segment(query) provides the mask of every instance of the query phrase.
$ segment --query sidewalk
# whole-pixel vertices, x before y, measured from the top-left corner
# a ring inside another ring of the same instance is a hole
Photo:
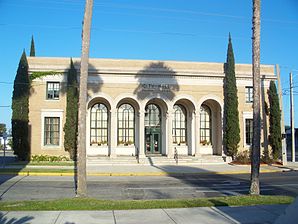
[[[194,175],[207,173],[222,174],[241,174],[250,173],[251,165],[240,165],[221,164],[217,164],[187,165],[143,165],[139,164],[133,165],[127,165],[123,164],[117,165],[87,165],[87,174],[90,176],[156,176],[179,175]],[[20,170],[16,173],[17,172],[11,173],[17,175],[47,175],[68,176],[72,176],[74,172],[74,166],[33,166],[28,165],[24,167],[18,166],[7,166],[7,168],[19,169]],[[261,166],[260,171],[262,173],[282,172],[293,170],[286,167],[278,166],[272,166],[264,165],[266,166]],[[9,171],[4,174],[10,174]],[[25,168],[25,171],[20,169]]]
[[[168,209],[131,210],[99,211],[58,211],[14,212],[0,212],[0,223],[22,223],[65,224],[78,224],[82,223],[87,224],[95,223],[112,224],[150,224],[154,223],[169,224],[178,224],[223,223],[272,223],[283,213],[288,205],[264,205],[260,206],[227,207],[208,207],[190,208]],[[291,222],[286,223],[291,224]]]

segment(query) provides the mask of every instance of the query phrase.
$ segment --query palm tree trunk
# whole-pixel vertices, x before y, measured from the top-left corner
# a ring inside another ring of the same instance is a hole
[[[77,197],[87,197],[86,164],[86,113],[87,89],[88,67],[89,56],[90,38],[90,31],[92,14],[93,0],[86,0],[85,10],[84,17],[83,25],[82,42],[81,67],[80,65],[80,77],[79,98],[79,102],[78,125],[78,143],[77,166],[77,192],[76,190]]]
[[[252,36],[253,44],[253,64],[252,68],[253,76],[253,142],[251,156],[251,177],[250,194],[255,195],[259,195],[260,193],[259,177],[260,163],[260,138],[261,134],[260,125],[260,0],[253,0],[253,38]]]

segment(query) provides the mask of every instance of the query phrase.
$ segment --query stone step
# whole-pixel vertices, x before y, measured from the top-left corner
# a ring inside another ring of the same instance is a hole
[[[87,164],[92,165],[131,165],[138,164],[136,157],[132,156],[118,156],[114,158],[112,158],[104,156],[88,156],[87,159]],[[200,157],[184,156],[178,156],[178,164],[181,165],[188,165],[193,164],[191,165],[208,164],[221,164],[230,161],[224,161],[223,157],[221,156],[217,156],[205,155]],[[163,156],[152,156],[150,157],[140,158],[139,161],[140,164],[151,165],[171,165],[176,164],[176,160],[174,158],[170,158]]]

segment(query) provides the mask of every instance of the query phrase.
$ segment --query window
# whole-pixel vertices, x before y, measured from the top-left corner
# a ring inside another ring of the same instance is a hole
[[[245,119],[245,137],[246,145],[252,145],[253,131],[253,119]]]
[[[173,139],[173,143],[178,145],[182,143],[182,144],[186,144],[186,129],[187,131],[186,124],[186,112],[185,108],[181,105],[174,105],[174,114],[172,131]]]
[[[247,86],[246,88],[245,86],[245,91],[246,103],[252,103],[253,101],[253,87],[249,86]]]
[[[129,104],[122,104],[118,109],[118,144],[130,145],[134,144],[134,134],[135,130],[134,129],[135,125],[134,114],[134,108]]]
[[[146,106],[145,119],[145,126],[154,127],[159,127],[161,123],[160,111],[158,106],[154,104],[150,104]]]
[[[44,130],[44,145],[59,145],[60,133],[60,118],[58,117],[45,117],[44,124],[45,125]]]
[[[96,144],[100,146],[103,145],[107,145],[108,143],[108,111],[107,107],[103,104],[99,103],[94,105],[91,109],[91,116],[90,123],[91,121],[90,128],[90,143],[91,145]]]
[[[209,107],[205,105],[202,105],[200,109],[200,143],[203,145],[207,145],[211,144],[211,111]]]
[[[47,82],[47,99],[50,100],[58,100],[59,98],[60,87],[60,83],[58,82]]]

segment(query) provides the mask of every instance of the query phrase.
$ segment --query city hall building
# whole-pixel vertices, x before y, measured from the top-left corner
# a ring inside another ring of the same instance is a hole
[[[86,94],[87,100],[86,108],[87,112],[86,120],[87,124],[86,131],[87,141],[86,146],[87,156],[104,156],[112,158],[123,156],[134,156],[139,154],[140,158],[159,156],[166,158],[173,158],[176,151],[181,156],[197,158],[204,155],[224,157],[223,144],[224,76],[224,63],[187,62],[181,61],[120,60],[112,59],[89,59],[88,85]],[[31,154],[68,155],[63,146],[64,138],[63,128],[66,118],[66,100],[67,74],[70,64],[70,58],[56,58],[28,57],[29,73],[38,72],[54,71],[56,73],[32,80],[29,104],[29,114]],[[252,103],[253,99],[252,76],[252,66],[248,64],[235,64],[238,93],[240,130],[241,140],[239,146],[239,150],[249,149],[252,142]],[[267,91],[270,81],[276,79],[274,65],[261,65],[262,107],[268,99]],[[266,117],[262,122],[262,147],[267,144],[268,127]],[[79,74],[80,68],[80,59],[72,59]]]

